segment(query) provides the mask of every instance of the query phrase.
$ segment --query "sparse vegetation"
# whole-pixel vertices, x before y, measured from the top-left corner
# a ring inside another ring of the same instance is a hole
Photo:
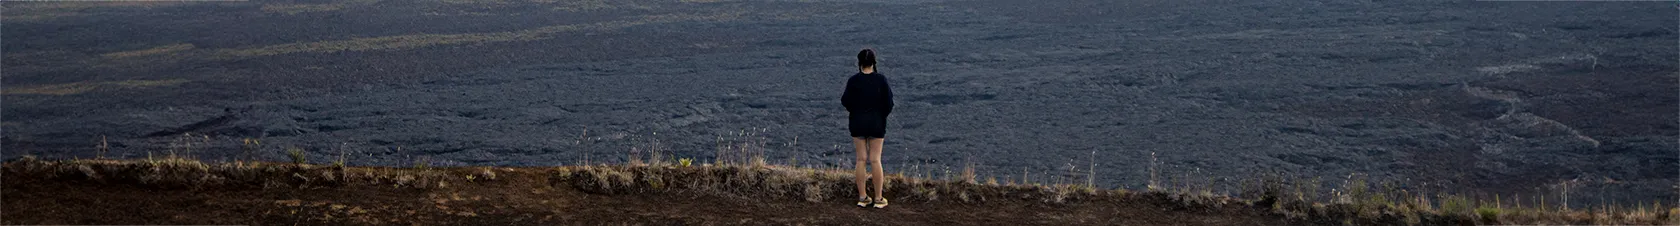
[[[970,158],[966,159],[960,174],[959,180],[966,183],[976,183],[977,176],[975,170],[976,165],[971,156]]]
[[[737,131],[726,136],[718,136],[717,140],[715,165],[738,165],[743,164],[758,167],[766,166],[768,163],[765,158],[765,153],[768,149],[769,139],[762,133],[768,130],[764,128],[752,128]]]
[[[31,175],[51,178],[88,180],[109,183],[128,183],[166,188],[196,188],[210,186],[298,187],[337,186],[347,182],[368,183],[415,187],[433,186],[444,174],[413,171],[398,171],[370,168],[313,168],[298,164],[265,164],[254,162],[207,163],[196,160],[181,158],[152,158],[145,161],[111,160],[89,160],[43,161],[31,156],[26,156],[13,161],[6,162],[5,169],[9,175]]]
[[[1499,208],[1491,207],[1480,207],[1475,210],[1477,215],[1485,222],[1498,222],[1499,216],[1501,214],[1501,210]]]
[[[462,167],[433,170],[420,167],[409,169],[342,167],[338,168],[311,168],[296,164],[228,163],[211,164],[182,158],[150,159],[146,161],[96,160],[45,161],[27,156],[4,164],[9,175],[32,175],[52,178],[138,184],[165,187],[242,186],[275,187],[307,187],[369,184],[427,189],[500,178],[503,171],[519,174],[540,173],[549,181],[592,193],[609,194],[658,193],[700,194],[728,197],[778,198],[820,202],[840,200],[853,194],[851,173],[845,170],[804,168],[776,165],[754,166],[749,164],[685,167],[609,165],[529,168]],[[971,203],[1002,199],[1033,200],[1057,205],[1081,202],[1167,202],[1183,208],[1212,209],[1228,208],[1269,210],[1278,215],[1301,223],[1396,224],[1425,225],[1478,223],[1483,224],[1662,224],[1675,223],[1672,217],[1679,209],[1663,209],[1659,204],[1633,209],[1598,208],[1591,211],[1543,210],[1518,207],[1502,207],[1497,200],[1472,206],[1472,202],[1463,196],[1443,196],[1438,210],[1423,196],[1388,194],[1384,191],[1349,192],[1337,200],[1365,200],[1348,202],[1317,203],[1300,199],[1278,199],[1302,194],[1289,194],[1284,181],[1272,181],[1275,177],[1249,183],[1255,191],[1243,193],[1260,196],[1243,198],[1195,193],[1160,191],[1133,192],[1122,189],[1105,190],[1074,184],[1053,184],[1033,186],[998,186],[995,179],[988,179],[986,184],[973,183],[966,178],[944,179],[895,177],[888,185],[888,193],[896,195],[894,201]],[[1347,184],[1343,187],[1357,188],[1362,185]]]
[[[261,142],[259,139],[251,138],[245,138],[240,140],[242,141],[241,147],[241,151],[239,159],[243,161],[256,161],[255,156],[261,148]]]
[[[1432,225],[1439,224],[1575,224],[1676,223],[1672,217],[1679,209],[1663,209],[1660,203],[1628,209],[1604,208],[1576,211],[1565,208],[1547,209],[1542,196],[1539,208],[1506,207],[1498,194],[1488,201],[1460,195],[1436,194],[1434,198],[1396,188],[1391,183],[1375,185],[1363,174],[1350,174],[1326,194],[1319,194],[1320,178],[1290,179],[1274,174],[1237,182],[1241,189],[1235,197],[1214,192],[1213,181],[1195,169],[1168,174],[1167,183],[1160,183],[1159,159],[1151,152],[1147,192],[1135,192],[1124,189],[1100,189],[1095,182],[1095,150],[1086,168],[1072,162],[1058,169],[1043,170],[1036,181],[1028,168],[1023,168],[1018,184],[1008,175],[1001,186],[994,175],[979,183],[980,172],[972,157],[965,159],[956,173],[949,166],[917,164],[890,176],[887,192],[899,200],[907,201],[972,203],[1000,199],[1032,200],[1049,204],[1116,201],[1164,201],[1185,209],[1248,208],[1262,210],[1291,221],[1319,223]],[[822,169],[797,166],[793,158],[784,164],[769,164],[764,157],[770,146],[764,128],[754,128],[719,137],[716,163],[693,167],[691,158],[674,158],[660,140],[637,137],[622,165],[584,165],[535,170],[547,175],[549,183],[567,185],[585,192],[603,194],[670,193],[700,194],[727,197],[766,197],[821,202],[852,195],[852,172],[838,167]],[[149,153],[145,161],[95,160],[42,161],[30,156],[6,165],[8,172],[35,173],[51,177],[116,182],[126,182],[169,187],[197,187],[219,185],[308,186],[338,186],[348,183],[383,183],[398,187],[435,188],[448,186],[448,178],[477,182],[498,179],[497,167],[432,169],[430,156],[414,156],[412,169],[399,170],[347,167],[348,143],[341,145],[331,171],[308,167],[304,148],[285,147],[291,165],[244,162],[208,164],[186,157],[209,143],[210,136],[183,133],[170,143],[168,157],[156,158]],[[258,139],[243,139],[241,148],[247,153],[260,149]],[[102,138],[98,148],[108,147]],[[784,145],[790,150],[797,147],[791,144]],[[520,170],[503,168],[517,174]]]
[[[302,148],[294,147],[288,147],[285,152],[286,156],[290,159],[292,163],[301,165],[302,164],[307,164],[307,157],[305,152]]]
[[[414,159],[413,164],[413,168],[418,169],[427,169],[431,168],[431,163],[430,156],[426,156],[422,155],[423,156],[418,156]]]
[[[1466,197],[1457,195],[1443,195],[1445,196],[1442,200],[1441,208],[1441,213],[1448,214],[1460,214],[1467,213],[1471,210],[1470,201]]]
[[[347,165],[347,161],[348,143],[342,144],[338,149],[339,153],[336,160],[331,164],[335,167],[344,167]]]
[[[202,148],[208,145],[211,139],[208,135],[196,135],[192,133],[183,133],[170,141],[168,150],[169,158],[192,158],[191,155],[196,149]]]
[[[1151,151],[1150,155],[1149,170],[1150,177],[1147,186],[1147,190],[1153,191],[1160,189],[1158,174],[1159,176],[1159,161],[1156,153]]]
[[[106,136],[102,135],[101,134],[99,143],[96,147],[97,152],[96,153],[96,159],[104,159],[105,154],[109,152],[109,146],[108,141]]]

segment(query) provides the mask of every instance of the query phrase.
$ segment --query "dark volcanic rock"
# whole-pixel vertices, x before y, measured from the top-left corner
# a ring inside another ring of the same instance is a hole
[[[244,156],[241,139],[261,139],[257,158],[282,162],[285,147],[302,148],[312,160],[344,158],[357,165],[545,165],[620,162],[651,149],[666,150],[663,156],[711,161],[743,146],[762,148],[771,161],[823,166],[847,166],[852,155],[838,96],[857,49],[876,48],[900,104],[890,122],[886,161],[891,171],[941,175],[974,160],[983,176],[1027,176],[1034,181],[1078,181],[1094,169],[1098,184],[1141,188],[1155,169],[1169,175],[1207,178],[1226,188],[1261,171],[1331,179],[1363,174],[1424,191],[1559,194],[1561,184],[1626,196],[1609,199],[1673,199],[1680,131],[1672,7],[1657,2],[1286,1],[985,1],[614,1],[596,4],[575,1],[486,3],[362,1],[308,5],[273,2],[214,2],[147,5],[55,5],[48,3],[8,3],[3,29],[4,100],[0,158],[32,153],[49,158],[91,157],[101,135],[112,141],[111,157],[139,157],[186,148],[190,156],[219,161]]]

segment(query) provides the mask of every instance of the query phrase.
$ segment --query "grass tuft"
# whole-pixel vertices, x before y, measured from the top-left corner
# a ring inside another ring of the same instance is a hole
[[[301,165],[303,164],[307,164],[307,157],[305,152],[302,148],[294,147],[287,147],[286,150],[286,155],[292,163]]]
[[[1502,211],[1501,209],[1493,207],[1481,207],[1475,209],[1475,214],[1481,218],[1484,222],[1499,222],[1499,217]]]

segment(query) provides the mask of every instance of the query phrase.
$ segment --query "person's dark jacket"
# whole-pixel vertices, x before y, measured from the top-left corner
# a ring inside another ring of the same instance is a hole
[[[845,91],[842,96],[842,105],[850,112],[854,115],[863,114],[878,114],[883,118],[892,112],[894,105],[893,94],[884,76],[878,73],[868,74],[859,73],[851,77],[846,84]]]
[[[845,90],[842,96],[842,104],[850,114],[850,125],[854,137],[884,137],[887,116],[892,112],[894,105],[893,94],[884,76],[877,72],[869,74],[859,73],[854,75],[847,81]]]

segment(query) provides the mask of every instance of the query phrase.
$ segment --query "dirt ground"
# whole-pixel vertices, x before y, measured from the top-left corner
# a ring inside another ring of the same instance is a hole
[[[853,206],[845,199],[832,199],[820,202],[771,198],[726,197],[683,193],[612,195],[593,194],[568,186],[551,186],[548,177],[532,169],[501,173],[497,180],[455,183],[438,188],[420,188],[365,185],[307,188],[236,188],[232,187],[176,188],[45,178],[13,174],[7,175],[0,190],[4,206],[2,224],[236,224],[259,225],[1284,225],[1293,224],[1262,210],[1242,208],[1191,209],[1178,207],[1169,201],[1140,198],[1130,202],[1089,201],[1052,204],[1029,200],[996,199],[977,203],[938,201],[897,200],[886,209],[866,209]]]

